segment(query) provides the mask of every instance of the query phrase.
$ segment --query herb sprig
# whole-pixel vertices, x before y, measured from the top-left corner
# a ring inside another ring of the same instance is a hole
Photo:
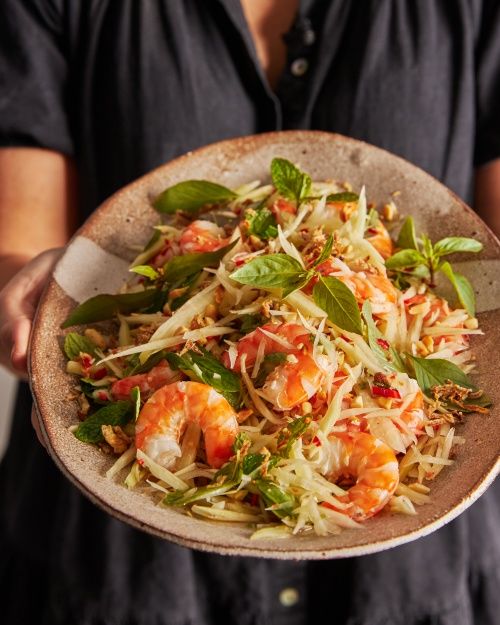
[[[446,237],[434,243],[425,235],[418,239],[415,232],[413,217],[408,217],[402,226],[397,243],[400,250],[386,260],[386,269],[395,272],[396,280],[405,284],[405,276],[412,276],[424,279],[433,288],[436,275],[439,271],[449,280],[453,287],[461,304],[471,316],[475,316],[475,300],[473,288],[465,276],[454,271],[451,265],[444,257],[454,253],[464,252],[477,253],[483,249],[483,245],[474,239],[465,237]]]

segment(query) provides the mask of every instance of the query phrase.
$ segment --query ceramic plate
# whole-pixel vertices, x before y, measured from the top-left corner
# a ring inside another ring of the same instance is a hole
[[[490,231],[464,203],[432,177],[404,160],[373,146],[337,135],[320,132],[293,131],[258,135],[221,142],[192,152],[160,167],[116,193],[98,209],[73,238],[56,268],[40,304],[33,333],[31,353],[31,383],[38,415],[49,452],[60,469],[86,496],[109,513],[143,530],[185,546],[221,553],[292,559],[313,559],[343,557],[372,553],[416,539],[437,529],[461,513],[482,494],[498,473],[500,440],[499,426],[500,388],[497,377],[500,361],[498,346],[500,337],[500,245]],[[391,200],[391,193],[398,191],[397,204],[401,213],[414,215],[418,230],[429,233],[433,239],[454,235],[471,236],[483,241],[484,249],[479,260],[459,262],[461,271],[471,279],[477,296],[480,325],[486,334],[473,337],[472,343],[477,359],[477,378],[493,399],[494,406],[489,415],[470,415],[457,431],[468,440],[459,450],[454,464],[444,470],[432,484],[432,503],[418,508],[418,516],[393,515],[384,512],[366,523],[363,529],[343,531],[339,536],[319,537],[312,535],[275,540],[250,540],[251,530],[236,524],[217,523],[188,517],[174,509],[159,508],[144,494],[128,490],[117,481],[110,481],[103,476],[113,460],[91,446],[79,442],[67,428],[77,420],[75,403],[66,399],[74,382],[65,372],[65,361],[58,344],[61,334],[60,325],[76,303],[100,292],[115,292],[126,278],[128,263],[135,255],[130,248],[145,244],[159,218],[149,202],[166,187],[186,179],[210,179],[232,188],[255,179],[268,180],[270,162],[275,155],[290,159],[316,179],[348,180],[357,191],[364,183],[370,201],[380,204]]]

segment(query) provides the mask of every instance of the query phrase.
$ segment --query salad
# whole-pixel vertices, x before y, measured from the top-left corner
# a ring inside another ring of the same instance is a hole
[[[247,524],[256,538],[283,537],[310,532],[326,535],[361,526],[384,508],[394,513],[416,514],[416,507],[430,502],[431,481],[452,462],[456,447],[465,443],[455,427],[468,413],[488,413],[489,398],[467,377],[474,365],[468,337],[479,333],[473,290],[466,278],[454,271],[448,259],[453,252],[481,252],[482,243],[466,237],[448,237],[433,243],[426,234],[417,235],[412,218],[401,219],[393,200],[378,208],[367,203],[364,187],[356,194],[348,183],[316,181],[283,157],[272,160],[270,185],[254,181],[234,190],[206,180],[189,180],[167,188],[153,203],[164,219],[131,265],[131,279],[119,293],[94,296],[73,310],[62,327],[80,326],[63,337],[68,372],[75,377],[73,398],[78,404],[79,423],[71,428],[77,438],[118,457],[106,476],[114,479],[126,469],[125,487],[147,491],[161,506],[174,507],[198,518]],[[450,282],[457,296],[451,303],[434,292],[438,273]]]

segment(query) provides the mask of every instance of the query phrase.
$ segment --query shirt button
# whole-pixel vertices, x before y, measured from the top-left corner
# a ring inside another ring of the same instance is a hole
[[[293,587],[289,587],[281,590],[279,594],[279,600],[281,604],[285,607],[291,607],[297,604],[299,600],[299,594],[297,590]]]
[[[297,58],[291,65],[291,73],[296,77],[301,77],[307,72],[309,65],[308,61],[304,58]]]
[[[315,31],[309,28],[303,32],[303,44],[309,46],[315,43],[316,37]]]

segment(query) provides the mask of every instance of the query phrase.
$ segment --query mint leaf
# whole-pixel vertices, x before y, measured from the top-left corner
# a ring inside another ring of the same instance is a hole
[[[240,408],[242,397],[241,382],[239,376],[225,367],[213,356],[208,351],[203,350],[201,354],[191,350],[181,355],[172,352],[166,354],[166,359],[174,370],[181,370],[188,374],[196,380],[211,386],[218,392],[236,409]]]
[[[75,360],[82,353],[86,353],[92,356],[96,355],[95,351],[96,345],[88,338],[77,333],[72,332],[67,334],[64,340],[64,344],[63,349],[69,360]]]
[[[299,204],[303,199],[307,197],[310,191],[312,182],[310,176],[300,170],[292,163],[286,159],[280,158],[273,158],[271,165],[271,176],[273,185],[281,195],[289,199],[294,200]]]
[[[315,267],[322,263],[330,257],[333,245],[333,236],[329,234],[329,236],[322,251],[316,260],[313,265]]]
[[[157,299],[159,292],[156,288],[151,288],[140,292],[114,295],[108,294],[103,294],[93,297],[79,305],[67,318],[61,327],[64,328],[79,324],[84,324],[111,319],[118,313],[126,314],[146,308],[152,305]]]
[[[351,192],[341,192],[328,195],[325,202],[337,202],[342,203],[355,202],[359,202],[359,195],[355,193]]]
[[[439,241],[434,244],[434,254],[439,257],[453,253],[463,252],[479,253],[483,248],[482,243],[471,238],[461,237],[448,237]]]
[[[264,256],[257,257],[244,265],[232,273],[230,277],[237,282],[254,286],[261,288],[282,288],[284,296],[303,286],[310,277],[309,273],[305,271],[296,259],[286,254],[272,254]]]
[[[355,298],[350,289],[337,278],[320,276],[318,281],[313,290],[313,298],[316,304],[326,312],[330,321],[342,329],[362,335],[361,315]]]
[[[174,257],[164,265],[163,277],[170,284],[179,284],[194,274],[206,267],[216,267],[224,256],[235,246],[238,241],[236,240],[230,244],[213,252],[199,253],[190,253]]]
[[[245,213],[245,218],[248,223],[248,233],[257,237],[263,240],[276,237],[278,234],[276,218],[272,212],[266,207],[251,209]]]
[[[399,236],[397,240],[397,247],[403,249],[413,249],[418,251],[419,248],[416,235],[414,221],[412,217],[407,217],[400,231]]]
[[[152,266],[148,265],[137,265],[129,269],[129,271],[146,277],[153,281],[157,279],[160,275],[157,270],[155,270]]]
[[[235,192],[219,184],[203,180],[188,180],[172,186],[163,191],[153,202],[155,209],[163,213],[172,214],[178,211],[182,211],[191,213],[196,212],[201,208],[206,205],[232,200],[238,196]]]
[[[425,258],[419,251],[412,249],[404,249],[396,253],[386,260],[385,264],[387,269],[398,269],[402,268],[413,267],[417,265],[427,263]]]
[[[133,417],[133,407],[130,401],[119,401],[103,407],[89,417],[79,425],[74,434],[80,441],[90,443],[97,443],[104,440],[101,430],[101,425],[118,425],[122,426],[128,423]]]
[[[367,299],[362,306],[362,315],[366,324],[368,344],[383,366],[393,371],[406,372],[406,369],[398,352],[392,347],[389,344],[378,329],[373,319],[371,305]],[[387,342],[387,350],[382,346]]]
[[[475,297],[473,289],[470,283],[465,276],[454,272],[451,266],[448,262],[444,262],[438,269],[446,276],[453,286],[457,294],[459,300],[470,316],[475,317]]]

